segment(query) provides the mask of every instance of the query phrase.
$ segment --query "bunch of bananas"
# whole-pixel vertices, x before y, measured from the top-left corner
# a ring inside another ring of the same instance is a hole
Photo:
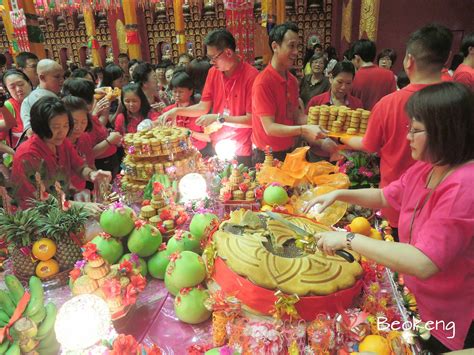
[[[23,353],[44,355],[57,354],[59,349],[59,345],[55,337],[54,327],[57,311],[55,304],[51,303],[44,305],[44,292],[42,284],[38,277],[32,276],[29,281],[29,285],[30,299],[23,312],[15,322],[10,327],[10,335],[13,340],[12,342],[5,336],[0,346],[0,354],[15,355]],[[18,304],[25,294],[25,289],[18,279],[12,275],[5,275],[5,283],[9,291],[0,289],[0,327],[4,327],[10,323],[10,320]]]

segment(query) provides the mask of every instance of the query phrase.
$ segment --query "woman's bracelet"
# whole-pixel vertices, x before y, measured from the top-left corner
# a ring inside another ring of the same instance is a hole
[[[107,137],[105,140],[109,145],[113,145],[112,144],[108,139]]]

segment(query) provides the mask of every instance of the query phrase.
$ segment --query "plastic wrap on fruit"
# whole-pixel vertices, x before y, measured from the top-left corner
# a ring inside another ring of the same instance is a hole
[[[145,119],[138,124],[137,129],[138,132],[145,131],[153,128],[153,124],[151,120],[149,119]]]

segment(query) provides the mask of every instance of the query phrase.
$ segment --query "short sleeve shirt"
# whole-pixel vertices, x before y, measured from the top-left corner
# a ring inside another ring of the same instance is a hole
[[[365,67],[362,67],[358,69],[354,78],[352,86],[352,94],[360,99],[363,103],[364,109],[371,110],[378,101],[383,97],[395,91],[396,91],[396,82],[393,74],[390,70],[373,65]]]
[[[474,69],[469,66],[462,63],[458,66],[458,67],[454,73],[453,77],[454,81],[464,84],[469,87],[473,92],[474,90]]]
[[[284,151],[293,147],[295,142],[295,137],[281,137],[269,136],[265,131],[260,117],[270,116],[274,117],[274,122],[280,124],[291,126],[297,124],[299,90],[297,78],[287,71],[287,79],[283,78],[269,63],[264,70],[259,74],[255,81],[253,89],[252,132],[252,142],[258,149],[263,150],[269,145],[275,151]]]
[[[447,324],[452,321],[456,328],[454,338],[452,331],[439,327],[431,331],[443,344],[452,350],[462,349],[469,328],[474,317],[473,302],[474,296],[474,233],[474,163],[467,163],[456,169],[432,191],[425,186],[433,165],[423,162],[417,162],[398,179],[383,189],[383,193],[388,203],[400,213],[399,222],[399,235],[401,243],[409,243],[421,251],[441,270],[426,280],[421,280],[414,277],[405,275],[404,279],[407,286],[415,295],[422,321],[443,321]],[[412,232],[410,238],[410,225],[412,225]]]
[[[231,77],[227,77],[213,66],[209,71],[202,94],[201,101],[208,102],[212,102],[212,113],[223,113],[226,108],[229,112],[230,116],[242,116],[252,112],[252,88],[254,81],[258,74],[257,69],[244,62],[240,62],[239,66],[235,70]],[[237,128],[224,125],[221,129],[211,135],[211,141],[214,146],[218,142],[224,140],[234,140],[237,144],[236,156],[250,156],[252,147],[251,138],[252,128]]]

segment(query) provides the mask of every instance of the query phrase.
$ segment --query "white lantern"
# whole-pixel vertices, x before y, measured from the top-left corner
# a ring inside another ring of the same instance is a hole
[[[89,348],[97,344],[103,339],[107,339],[113,330],[109,308],[106,302],[98,296],[90,294],[83,294],[75,297],[65,303],[59,310],[55,324],[56,337],[62,348],[64,354],[76,353]]]
[[[233,140],[229,140],[225,139],[216,143],[215,147],[215,151],[217,156],[220,160],[225,160],[229,161],[234,159],[236,155],[237,147],[237,143]]]
[[[206,181],[202,175],[195,173],[191,173],[184,176],[180,181],[178,186],[180,197],[181,202],[185,202],[195,200],[199,200],[204,199],[207,195],[207,188]]]

